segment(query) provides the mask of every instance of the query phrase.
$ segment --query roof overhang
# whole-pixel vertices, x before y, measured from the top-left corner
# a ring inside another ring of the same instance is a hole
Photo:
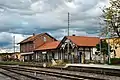
[[[24,53],[21,53],[21,55],[30,55],[34,53],[35,52],[28,52]]]

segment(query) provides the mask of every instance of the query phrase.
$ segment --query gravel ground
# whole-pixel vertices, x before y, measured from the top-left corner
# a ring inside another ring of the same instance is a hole
[[[4,75],[0,74],[0,80],[14,80],[12,79],[11,78]]]
[[[112,80],[120,80],[120,77],[115,76],[111,76],[99,74],[92,73],[78,72],[73,71],[61,70],[53,69],[39,68],[31,68],[33,69],[44,70],[57,72],[61,72],[70,74],[74,74],[83,76],[87,76],[99,78],[103,79]]]
[[[32,80],[32,79],[18,74],[5,70],[4,69],[0,69],[0,71],[1,71],[8,74],[13,76],[21,80]],[[4,79],[3,80],[16,80],[11,78],[9,78],[11,77],[7,77]],[[6,79],[6,78],[7,78],[8,79]],[[3,79],[0,79],[1,80]]]
[[[45,75],[33,73],[31,72],[19,71],[20,73],[27,74],[33,76],[35,76],[41,79],[48,80],[68,80],[70,79],[65,79],[56,77]],[[18,72],[17,70],[16,72]],[[26,80],[25,78],[24,80]],[[14,69],[14,71],[15,71],[15,70]],[[31,80],[31,79],[30,78],[30,80]]]

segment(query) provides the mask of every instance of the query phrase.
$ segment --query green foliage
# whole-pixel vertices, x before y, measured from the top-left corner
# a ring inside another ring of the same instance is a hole
[[[44,65],[37,63],[37,64],[33,62],[22,62],[10,61],[0,61],[0,65],[13,65],[26,66],[33,67],[35,66],[38,67],[36,66],[41,67]]]
[[[107,44],[106,40],[102,40],[101,43],[101,52],[104,54],[108,55],[108,42]],[[96,45],[97,51],[100,51],[100,44],[98,44]],[[110,46],[110,50],[111,50],[111,46],[109,45]]]
[[[2,61],[1,60],[0,65],[22,65],[27,63],[21,62],[9,61]]]
[[[110,0],[110,4],[112,4],[107,8],[103,10],[104,14],[104,16],[103,16],[105,20],[106,24],[105,26],[102,34],[104,33],[107,34],[106,32],[108,32],[108,31],[105,30],[109,27],[109,33],[110,32],[113,34],[110,34],[114,37],[117,37],[115,36],[120,37],[120,0]]]

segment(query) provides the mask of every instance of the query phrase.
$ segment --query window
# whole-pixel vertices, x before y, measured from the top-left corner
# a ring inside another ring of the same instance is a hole
[[[85,50],[89,50],[89,48],[85,48]]]
[[[44,37],[44,42],[46,42],[46,37]]]

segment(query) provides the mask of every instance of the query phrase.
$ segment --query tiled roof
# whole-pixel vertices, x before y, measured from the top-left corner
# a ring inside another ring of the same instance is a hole
[[[100,38],[96,37],[92,37],[80,36],[68,36],[70,37],[66,37],[73,42],[75,44],[79,46],[96,46],[96,43],[97,45],[100,41]]]
[[[45,34],[56,40],[55,38],[51,36],[47,33],[43,33],[39,34],[31,36],[24,40],[20,42],[20,44],[22,43],[31,42],[29,41],[34,41],[35,38],[39,36],[41,36]]]
[[[32,41],[34,41],[35,38],[39,35],[43,35],[43,33],[41,34],[39,34],[31,36],[27,38],[20,42],[20,43],[24,43]]]
[[[51,42],[48,42],[44,44],[38,48],[37,47],[36,51],[39,50],[47,50],[56,49],[58,46],[60,42],[61,41],[55,41]]]

